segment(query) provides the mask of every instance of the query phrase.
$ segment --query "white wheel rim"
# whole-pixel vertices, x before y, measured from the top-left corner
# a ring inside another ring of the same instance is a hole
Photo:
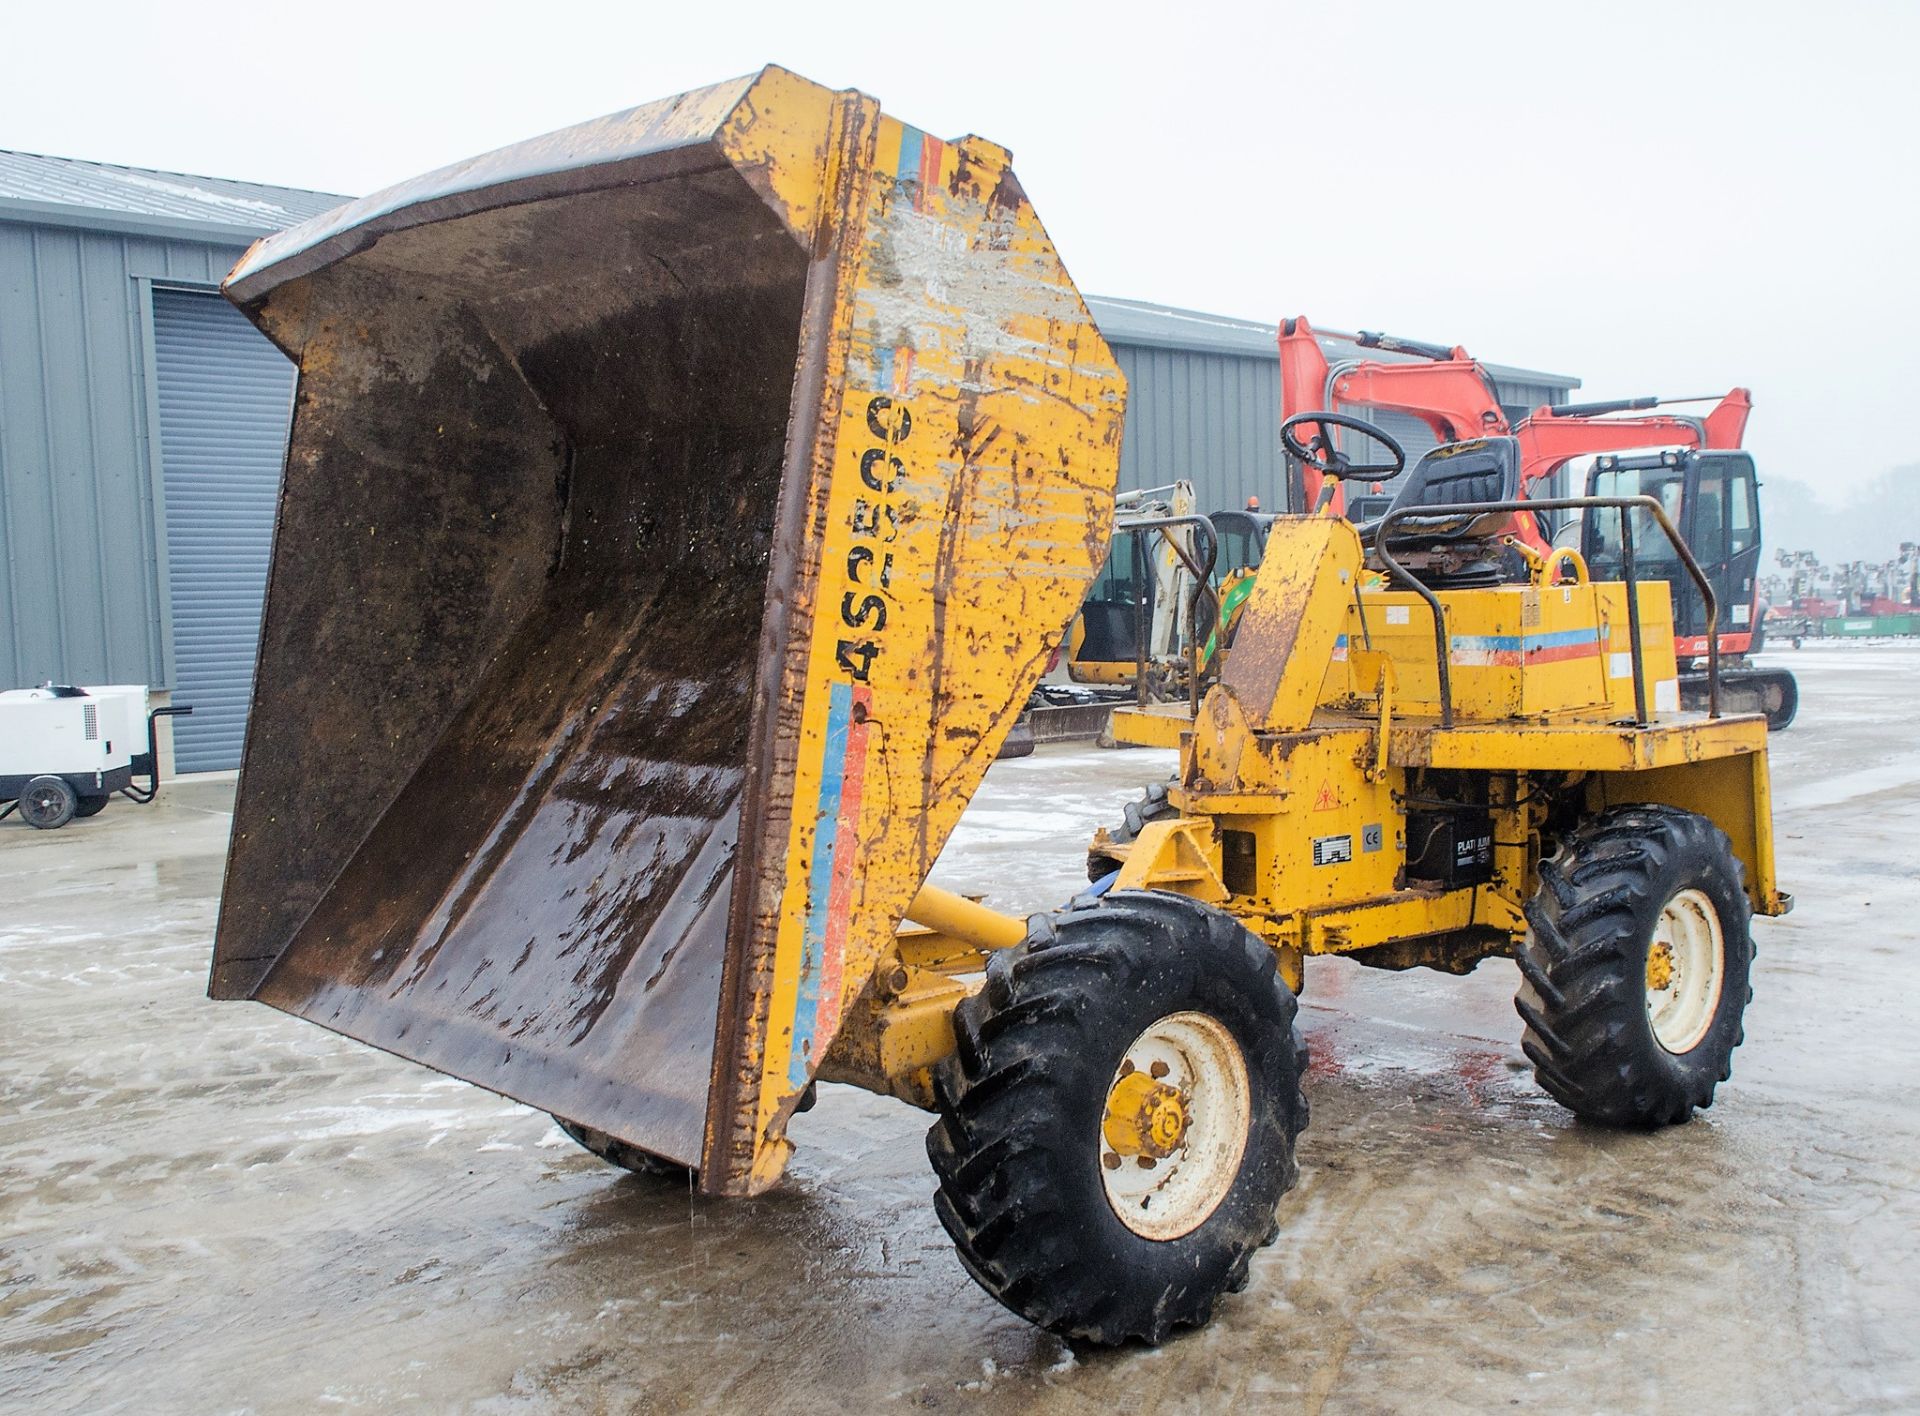
[[[1691,1051],[1703,1041],[1716,1015],[1724,981],[1724,936],[1714,903],[1699,889],[1686,889],[1674,896],[1663,909],[1649,945],[1646,975],[1646,1009],[1654,1037],[1667,1052],[1678,1055]]]
[[[1096,1135],[1104,1190],[1113,1212],[1128,1229],[1145,1238],[1164,1241],[1178,1238],[1201,1226],[1225,1198],[1239,1171],[1251,1122],[1250,1084],[1242,1051],[1224,1025],[1200,1012],[1183,1012],[1165,1016],[1148,1027],[1130,1044],[1110,1083],[1108,1103]],[[1177,1140],[1163,1132],[1140,1149],[1114,1139],[1116,1106],[1128,1103],[1139,1091],[1137,1073],[1152,1079],[1158,1116],[1178,1115]]]

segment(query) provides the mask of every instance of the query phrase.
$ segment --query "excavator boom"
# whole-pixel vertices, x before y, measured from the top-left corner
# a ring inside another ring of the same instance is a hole
[[[1681,447],[1731,450],[1740,448],[1751,405],[1750,390],[1735,387],[1702,419],[1659,414],[1607,416],[1614,405],[1543,407],[1526,416],[1513,430],[1521,443],[1522,495],[1531,495],[1533,487],[1575,457],[1658,447]],[[1651,398],[1620,401],[1638,407],[1657,407],[1661,400]]]

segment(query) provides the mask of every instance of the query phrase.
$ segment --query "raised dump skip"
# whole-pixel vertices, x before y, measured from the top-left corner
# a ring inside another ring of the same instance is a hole
[[[376,195],[256,246],[228,280],[227,292],[301,367],[212,981],[214,997],[258,999],[693,1166],[711,1191],[744,1192],[772,1183],[785,1159],[784,1124],[1100,565],[1110,521],[1124,385],[999,147],[972,137],[945,144],[881,114],[875,101],[770,70],[499,151]]]

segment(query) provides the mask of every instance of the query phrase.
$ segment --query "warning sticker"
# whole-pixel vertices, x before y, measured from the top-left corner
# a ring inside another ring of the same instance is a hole
[[[1341,803],[1330,779],[1323,782],[1315,799],[1314,806],[1314,811],[1325,811],[1339,809]]]
[[[1388,625],[1406,625],[1410,623],[1410,607],[1402,605],[1397,606],[1392,605],[1385,607],[1385,620]]]
[[[1351,834],[1334,835],[1312,839],[1312,863],[1317,867],[1351,862],[1353,858]]]

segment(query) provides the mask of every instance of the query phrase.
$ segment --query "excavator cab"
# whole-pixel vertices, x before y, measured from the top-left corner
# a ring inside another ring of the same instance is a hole
[[[1068,675],[1076,683],[1116,687],[1134,684],[1144,664],[1151,669],[1178,660],[1181,651],[1178,607],[1183,559],[1191,556],[1190,535],[1168,521],[1193,518],[1194,494],[1191,482],[1180,481],[1124,493],[1115,498],[1116,519],[1109,552],[1068,632],[1065,658]]]
[[[1268,533],[1275,519],[1274,514],[1248,510],[1226,510],[1210,513],[1208,517],[1213,526],[1217,548],[1214,567],[1215,588],[1223,588],[1229,579],[1238,574],[1257,570],[1261,562]]]
[[[1669,449],[1655,453],[1600,456],[1588,476],[1588,494],[1609,497],[1645,495],[1654,498],[1682,534],[1713,591],[1717,612],[1711,610],[1649,513],[1635,514],[1629,536],[1639,573],[1668,581],[1673,597],[1676,654],[1682,666],[1682,698],[1691,708],[1701,705],[1704,682],[1699,672],[1684,672],[1689,660],[1701,664],[1709,654],[1708,634],[1714,633],[1723,662],[1722,697],[1736,711],[1764,713],[1775,731],[1789,726],[1797,710],[1798,684],[1788,671],[1751,665],[1745,659],[1759,650],[1765,634],[1757,619],[1756,591],[1761,552],[1760,509],[1752,457],[1740,450]],[[1596,579],[1622,573],[1625,549],[1618,517],[1588,518],[1581,530],[1581,553]]]
[[[1760,558],[1759,513],[1756,475],[1751,457],[1744,452],[1672,450],[1637,456],[1600,457],[1588,478],[1590,496],[1655,496],[1682,533],[1708,578],[1723,609],[1722,653],[1748,653],[1752,639],[1755,590]],[[1671,562],[1673,550],[1644,513],[1633,520],[1633,550],[1644,572],[1669,579],[1674,588],[1676,630],[1681,657],[1703,656],[1707,622],[1705,601]],[[1583,555],[1595,576],[1617,575],[1623,567],[1618,519],[1596,517],[1583,528]]]

